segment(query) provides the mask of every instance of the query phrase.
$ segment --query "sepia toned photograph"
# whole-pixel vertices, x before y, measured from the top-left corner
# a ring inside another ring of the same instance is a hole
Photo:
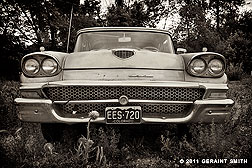
[[[181,168],[252,167],[251,147],[252,143],[252,0],[0,0],[0,8],[0,129],[0,168],[7,168],[119,168],[130,167],[143,168]]]

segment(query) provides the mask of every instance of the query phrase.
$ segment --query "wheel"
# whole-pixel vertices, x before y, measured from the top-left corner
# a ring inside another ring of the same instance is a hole
[[[178,124],[177,127],[177,136],[181,139],[185,138],[183,137],[186,136],[189,141],[192,137],[190,132],[190,128],[189,125],[185,124]]]
[[[45,140],[47,140],[47,142],[60,142],[66,144],[76,143],[81,134],[86,136],[86,128],[87,128],[86,124],[75,124],[71,125],[55,123],[42,123],[41,126],[41,131]]]
[[[65,125],[64,124],[48,123],[42,123],[41,126],[41,130],[44,138],[49,142],[59,141],[61,140],[63,136],[63,132],[65,128]]]

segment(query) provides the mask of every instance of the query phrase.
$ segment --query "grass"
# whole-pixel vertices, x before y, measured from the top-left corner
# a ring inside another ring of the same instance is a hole
[[[65,135],[65,140],[61,142],[55,142],[53,145],[52,154],[46,152],[43,148],[46,141],[43,137],[40,131],[40,124],[30,123],[25,123],[18,120],[16,110],[13,102],[14,98],[19,96],[19,83],[11,81],[0,81],[0,146],[0,159],[2,167],[97,167],[187,167],[202,167],[202,164],[198,164],[188,163],[180,164],[180,159],[221,159],[225,158],[230,159],[251,159],[252,125],[252,78],[248,77],[238,81],[229,83],[230,89],[227,96],[231,98],[236,102],[231,112],[231,118],[225,124],[191,124],[187,125],[188,133],[178,136],[178,125],[173,124],[163,125],[148,125],[126,126],[112,126],[90,125],[90,139],[94,140],[93,150],[89,152],[89,158],[87,164],[82,157],[77,157],[78,142],[73,141],[70,143],[70,136]],[[227,167],[249,167],[251,161],[247,164],[209,164],[203,166],[214,167],[218,166]],[[102,159],[97,162],[97,157]],[[80,137],[82,135],[75,135]]]

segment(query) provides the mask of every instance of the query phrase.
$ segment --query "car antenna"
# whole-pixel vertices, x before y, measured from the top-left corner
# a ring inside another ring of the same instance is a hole
[[[69,51],[69,45],[70,41],[71,27],[72,22],[73,10],[73,5],[72,5],[70,17],[69,28],[67,42],[67,54]]]

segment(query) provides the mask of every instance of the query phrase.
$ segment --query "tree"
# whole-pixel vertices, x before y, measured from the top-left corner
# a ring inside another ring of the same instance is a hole
[[[226,38],[235,28],[237,18],[238,20],[239,15],[238,10],[239,10],[239,6],[242,6],[245,2],[245,0],[210,0],[209,3],[209,9],[211,9],[212,14],[216,19],[215,18],[216,24],[216,28],[221,34],[226,35]],[[224,32],[227,31],[227,34]],[[224,33],[226,34],[223,34]]]
[[[246,12],[239,16],[239,18],[237,21],[238,26],[234,33],[231,33],[227,39],[222,41],[220,41],[222,42],[218,45],[217,50],[225,55],[228,60],[228,62],[233,64],[234,66],[237,65],[237,66],[241,64],[244,71],[248,73],[252,71],[251,63],[252,65],[252,56],[251,58],[252,52],[252,47],[251,49],[252,43],[252,32],[251,28],[252,24],[252,11],[248,11],[250,12]]]
[[[177,28],[175,32],[174,36],[177,36],[178,42],[178,46],[185,47],[190,52],[201,51],[203,47],[207,47],[210,51],[214,51],[214,45],[219,39],[218,40],[218,35],[216,33],[213,29],[210,21],[206,19],[207,9],[208,11],[208,5],[206,1],[202,0],[194,1],[186,0],[182,0],[181,2],[180,0],[181,6],[179,10],[179,15],[181,16],[180,23]]]
[[[72,5],[74,9],[73,12],[74,16],[73,21],[73,26],[72,32],[76,34],[77,29],[85,27],[96,26],[98,22],[100,13],[100,5],[99,1],[94,1],[88,0],[84,1],[84,4],[80,5],[79,0],[68,0],[64,1],[60,0],[35,0],[31,2],[30,0],[25,0],[21,1],[15,0],[11,0],[7,1],[3,1],[3,6],[7,14],[9,19],[14,25],[13,29],[19,34],[21,39],[34,44],[38,47],[42,45],[48,49],[57,50],[62,50],[62,46],[66,47],[66,41],[69,23],[69,21]]]
[[[156,27],[156,25],[160,20],[162,18],[165,16],[166,12],[165,4],[166,0],[147,0],[135,1],[132,3],[126,3],[122,0],[116,0],[114,4],[110,7],[108,7],[108,11],[106,15],[107,26],[123,26],[144,27],[142,26]]]
[[[84,4],[80,4],[79,0],[68,0],[64,1],[60,0],[24,0],[20,1],[16,0],[5,0],[0,2],[0,29],[1,43],[0,67],[4,69],[0,71],[5,73],[7,68],[9,72],[15,72],[14,76],[18,77],[18,69],[21,58],[28,51],[25,47],[29,47],[29,52],[38,51],[39,47],[43,46],[48,50],[66,51],[66,45],[70,14],[72,6],[74,7],[71,34],[72,34],[71,38],[70,49],[73,49],[75,36],[74,35],[80,28],[103,25],[100,16],[100,2],[97,0],[85,0]]]
[[[243,14],[239,13],[239,8],[244,2],[244,0],[230,0],[232,1],[224,0],[211,1],[201,0],[196,0],[192,1],[188,0],[180,0],[181,6],[179,11],[180,17],[181,15],[180,23],[176,30],[174,35],[178,37],[178,42],[177,46],[181,47],[185,47],[189,52],[193,52],[200,51],[203,47],[207,47],[209,51],[213,51],[218,52],[224,55],[227,59],[228,63],[232,63],[234,65],[243,65],[242,69],[246,72],[250,72],[252,70],[251,67],[252,59],[251,57],[252,53],[251,49],[252,41],[252,34],[251,30],[252,20],[252,16],[251,12],[246,12]]]

